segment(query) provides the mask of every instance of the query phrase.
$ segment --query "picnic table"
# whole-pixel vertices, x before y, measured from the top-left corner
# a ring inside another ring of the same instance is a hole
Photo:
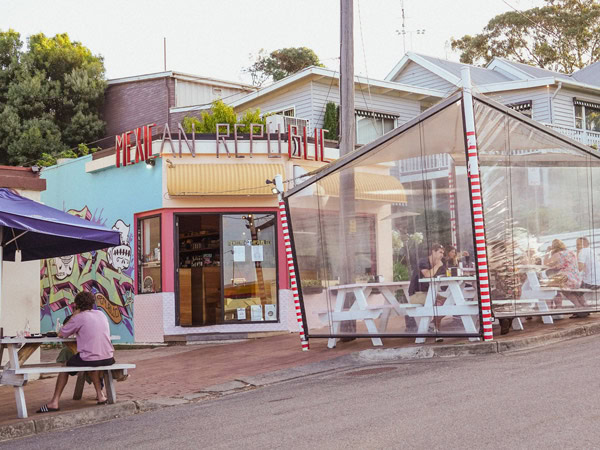
[[[467,300],[467,298],[473,298],[475,293],[474,287],[468,290],[464,284],[477,281],[475,276],[457,276],[455,277],[441,277],[423,278],[419,279],[419,283],[429,283],[429,287],[424,305],[415,305],[417,308],[407,311],[408,315],[418,320],[418,334],[427,334],[429,325],[435,316],[456,316],[460,317],[466,333],[478,333],[473,316],[479,316],[479,305],[477,300]],[[437,296],[445,297],[443,305],[436,306],[436,300]],[[426,337],[420,337],[416,339],[416,343],[425,343]],[[480,339],[476,337],[470,337],[470,341],[476,341]],[[443,286],[448,289],[442,290]]]
[[[77,353],[76,338],[48,337],[5,337],[0,340],[0,362],[5,348],[8,352],[9,360],[4,366],[0,374],[0,385],[12,385],[15,390],[15,398],[19,418],[28,418],[23,386],[27,385],[28,375],[33,374],[68,372],[80,372],[76,385],[73,398],[77,400],[81,399],[84,381],[82,372],[97,371],[104,371],[104,377],[107,393],[108,403],[116,403],[116,392],[114,388],[112,370],[122,370],[126,374],[126,370],[135,368],[135,364],[114,364],[109,366],[93,367],[68,367],[54,363],[40,364],[25,364],[31,355],[43,344],[50,344],[63,343]],[[111,340],[119,340],[120,336],[111,336]]]
[[[332,323],[332,335],[338,335],[342,321],[363,320],[370,335],[375,335],[371,339],[374,346],[379,346],[383,345],[380,337],[376,336],[385,333],[391,309],[399,315],[406,315],[406,310],[418,306],[407,303],[400,303],[395,296],[395,291],[402,289],[407,300],[408,298],[408,289],[410,282],[406,281],[394,282],[360,283],[333,286],[327,289],[335,293],[336,299],[333,311],[321,311],[317,313],[322,321]],[[369,303],[369,298],[376,293],[380,293],[384,299],[384,304],[377,304]],[[349,309],[343,310],[348,293],[354,294],[354,300]],[[338,338],[333,337],[328,340],[328,348],[335,348]],[[375,323],[375,319],[381,319],[379,330]]]

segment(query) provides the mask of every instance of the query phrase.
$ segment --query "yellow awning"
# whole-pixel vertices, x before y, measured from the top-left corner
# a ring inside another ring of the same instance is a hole
[[[355,198],[359,200],[368,200],[381,201],[395,203],[406,203],[407,201],[405,192],[402,184],[399,180],[392,176],[372,173],[354,172],[355,186]],[[317,182],[323,188],[322,195],[339,196],[340,184],[340,173],[335,173],[325,177]]]
[[[170,196],[205,196],[212,195],[217,196],[244,195],[273,195],[271,190],[272,186],[265,183],[266,179],[272,179],[277,174],[285,175],[285,167],[281,164],[248,164],[178,164],[166,169],[167,173],[167,190]]]

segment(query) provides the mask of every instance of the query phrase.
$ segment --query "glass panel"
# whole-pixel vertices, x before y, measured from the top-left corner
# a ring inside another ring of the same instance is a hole
[[[586,119],[586,129],[593,131],[600,131],[600,110],[595,108],[585,107]]]
[[[266,213],[249,213],[241,215],[223,215],[223,261],[222,268],[224,280],[224,308],[226,321],[278,321],[277,304],[277,296],[276,223],[275,215]]]
[[[160,233],[161,229],[160,222],[160,217],[151,217],[153,218],[141,219],[138,222],[138,266],[139,270],[138,277],[138,293],[145,293],[162,292],[161,279],[161,238]],[[119,255],[115,255],[114,258],[119,259]]]
[[[528,125],[477,102],[476,111],[487,237],[492,303],[496,318],[539,315],[546,324],[564,317],[564,313],[597,309],[597,297],[594,289],[582,284],[584,276],[595,283],[596,277],[592,269],[596,262],[593,180],[598,161],[592,154],[575,148]],[[589,262],[587,276],[584,265],[578,265],[583,261]]]
[[[581,105],[576,105],[574,106],[575,114],[575,124],[576,128],[584,129],[584,115],[583,108],[585,108]]]
[[[473,248],[472,225],[469,213],[459,215],[458,206],[463,202],[468,209],[468,192],[461,108],[459,102],[358,158],[339,170],[316,181],[288,198],[288,202],[308,328],[311,336],[394,335],[419,334],[426,336],[436,333],[433,323],[439,322],[441,333],[479,334],[479,307],[475,300],[474,277],[459,277],[459,270],[469,268],[464,263],[471,257]],[[441,260],[445,250],[453,245],[458,246],[459,253],[446,263],[454,266],[452,277],[426,282],[433,266],[435,275],[447,275],[446,267]],[[462,251],[469,255],[461,261]]]
[[[366,144],[374,140],[378,137],[383,135],[383,129],[382,120],[370,117],[356,116],[356,143],[362,145]]]

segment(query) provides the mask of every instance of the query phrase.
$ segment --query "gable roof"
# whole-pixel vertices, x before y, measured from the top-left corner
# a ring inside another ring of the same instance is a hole
[[[495,57],[486,65],[486,69],[493,70],[496,68],[505,69],[510,73],[515,75],[520,79],[525,79],[554,77],[566,80],[571,80],[570,76],[562,73],[522,63],[507,60]]]
[[[600,61],[599,61],[588,66],[573,73],[571,77],[580,82],[600,86]]]
[[[483,93],[487,93],[536,87],[562,83],[578,89],[600,91],[600,61],[570,75],[528,65],[499,58],[495,58],[485,67],[479,67],[467,64],[445,60],[440,58],[408,52],[387,76],[386,80],[391,81],[398,77],[403,70],[412,62],[419,65],[452,84],[461,88],[460,72],[463,67],[469,67],[471,74],[471,80],[476,91]]]
[[[474,84],[478,85],[511,81],[511,79],[500,73],[489,69],[467,64],[445,60],[440,58],[408,52],[386,77],[385,80],[390,81],[396,78],[411,61],[424,67],[442,78],[458,87],[461,86],[461,78],[460,72],[463,67],[469,67],[471,74],[471,79]]]

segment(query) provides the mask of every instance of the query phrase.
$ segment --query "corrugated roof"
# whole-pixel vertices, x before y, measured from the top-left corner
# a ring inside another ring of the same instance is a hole
[[[575,72],[570,76],[577,81],[584,83],[600,86],[600,61],[599,61]]]
[[[430,56],[419,54],[419,56],[425,59],[459,78],[461,77],[461,67],[469,67],[471,74],[471,80],[476,85],[513,81],[511,79],[496,71],[467,64],[450,61]]]
[[[562,73],[525,64],[498,58],[500,60],[507,64],[511,65],[516,68],[529,75],[533,78],[539,78],[554,77],[567,80],[573,80],[570,76]]]

